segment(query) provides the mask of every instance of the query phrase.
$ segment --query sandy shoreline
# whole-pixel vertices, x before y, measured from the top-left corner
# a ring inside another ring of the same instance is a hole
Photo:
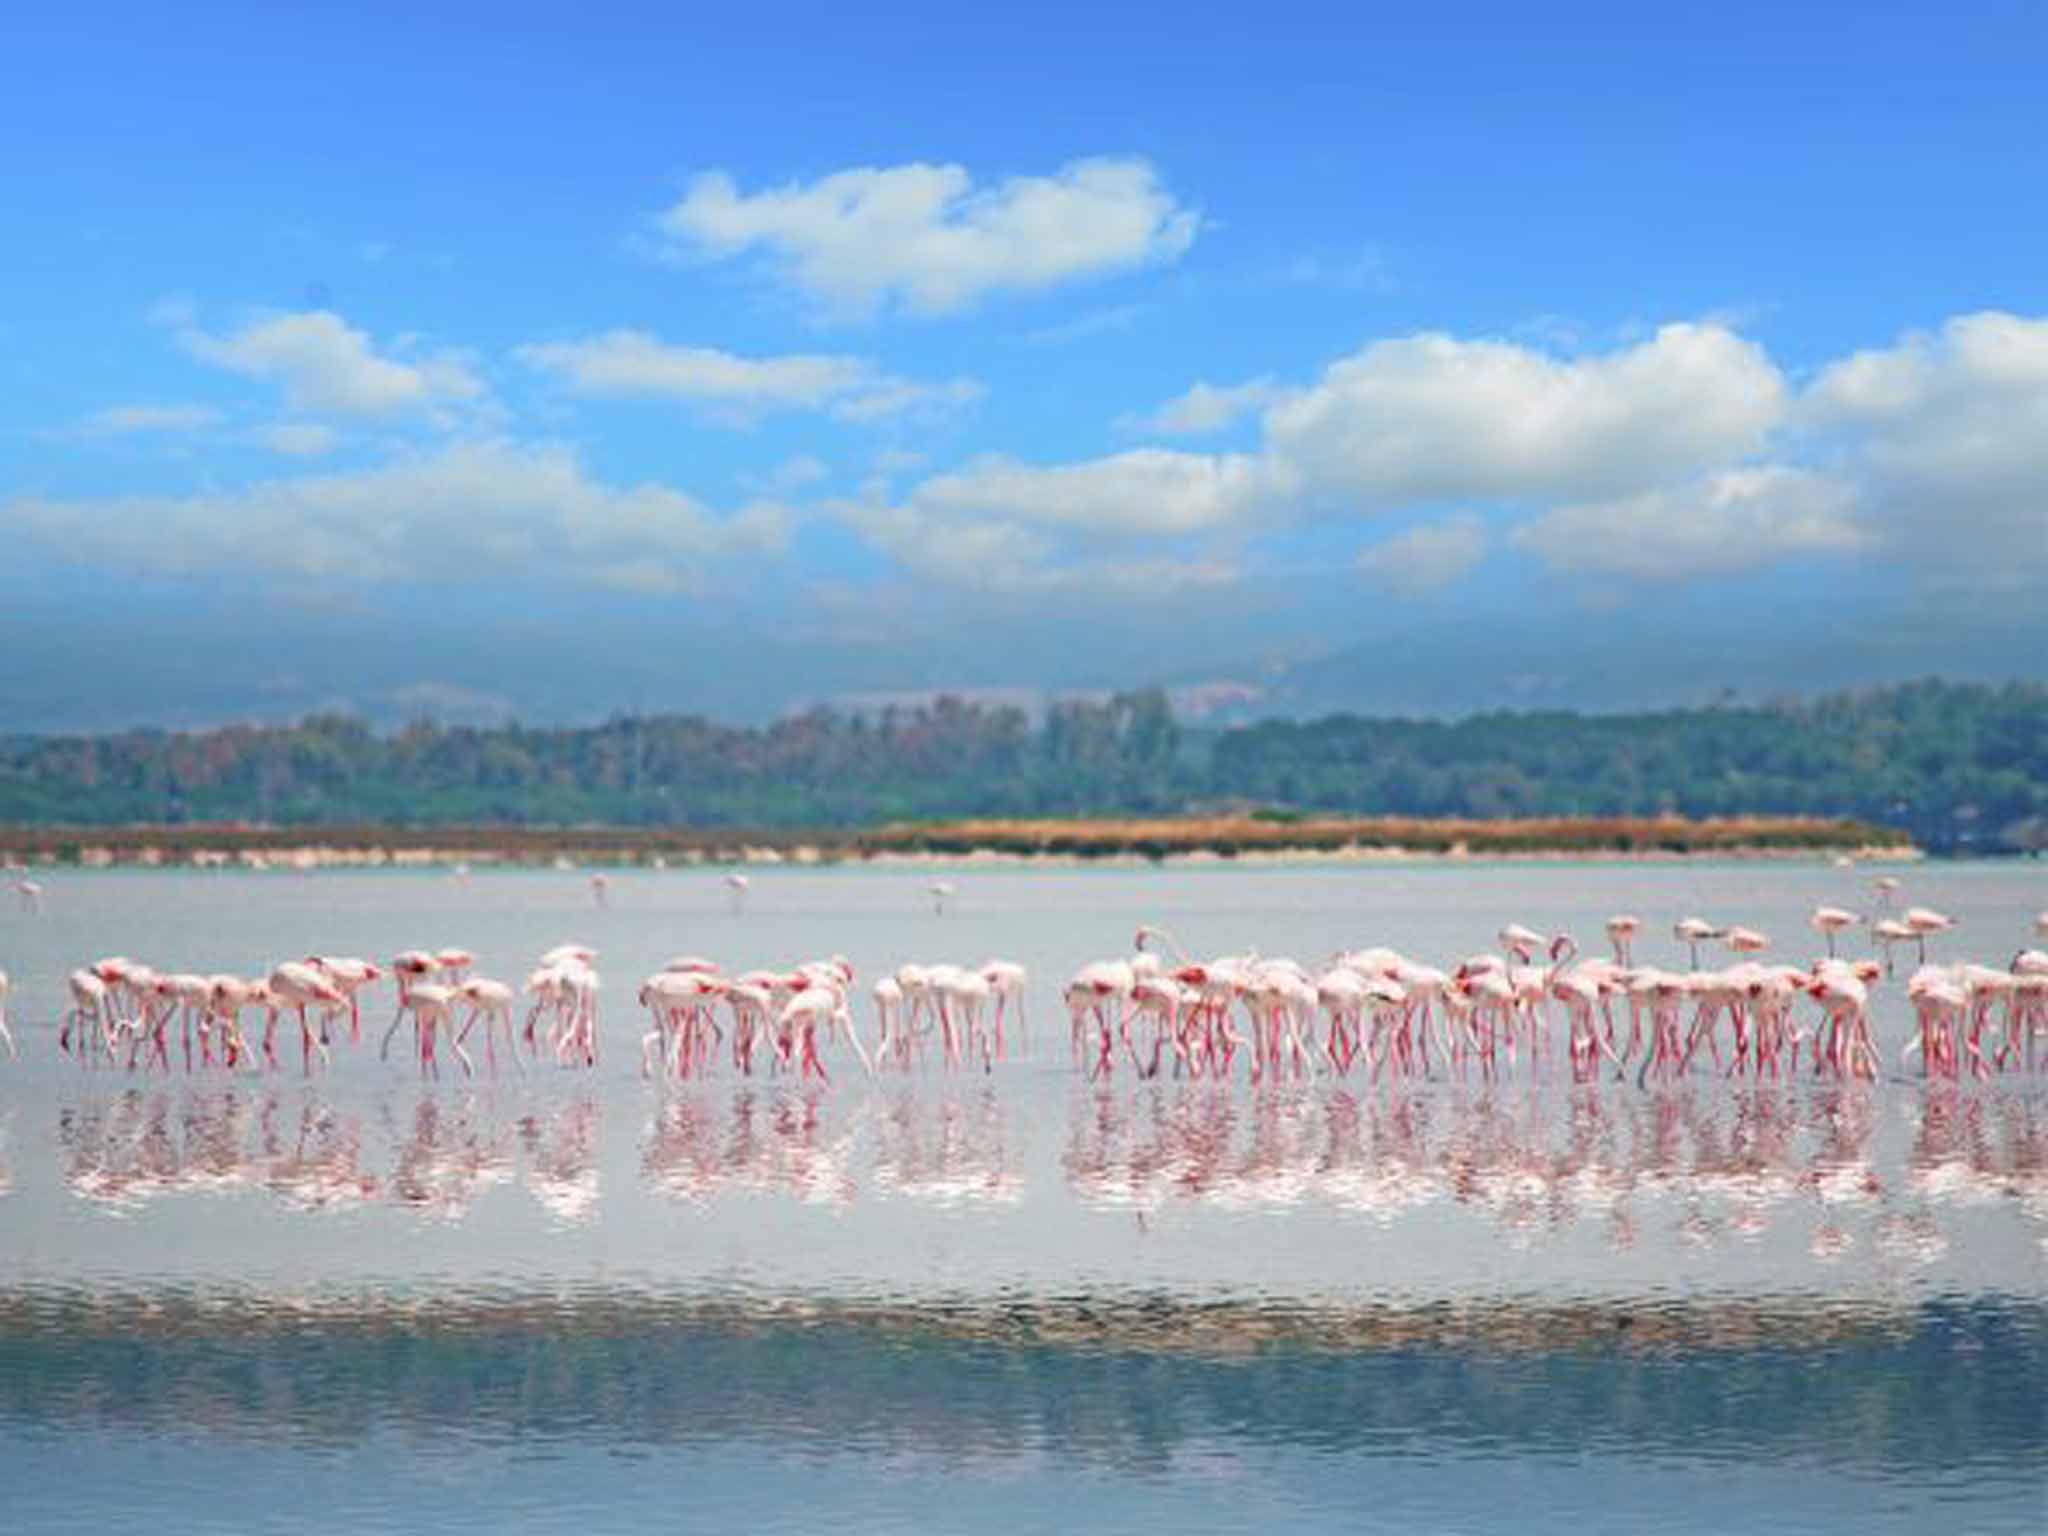
[[[1399,819],[1290,821],[1189,819],[1181,821],[968,822],[820,833],[725,833],[688,829],[592,828],[212,827],[0,828],[0,863],[15,871],[38,867],[290,870],[539,868],[574,869],[854,864],[885,868],[1190,867],[1290,864],[1407,864],[1472,860],[1662,862],[1696,859],[1911,861],[1922,852],[1866,825],[1790,817],[1687,821],[1674,818],[1476,822]]]

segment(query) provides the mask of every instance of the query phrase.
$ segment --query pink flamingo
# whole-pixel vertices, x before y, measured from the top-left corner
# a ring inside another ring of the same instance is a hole
[[[485,1032],[484,1043],[487,1062],[495,1071],[495,1033],[501,1026],[516,1070],[525,1071],[519,1056],[512,1017],[516,996],[511,987],[497,980],[481,977],[470,977],[455,988],[456,997],[469,1006],[469,1014],[453,1042],[458,1051],[480,1018],[484,1022]],[[467,1070],[470,1059],[461,1056]]]
[[[1028,1023],[1024,1009],[1028,978],[1025,967],[1012,961],[992,959],[984,963],[980,973],[989,985],[995,1003],[993,1023],[997,1058],[1003,1057],[1005,1050],[1004,1022],[1006,1010],[1014,1012],[1021,1054],[1029,1055]]]
[[[454,1034],[454,1005],[459,995],[456,988],[438,982],[419,982],[409,989],[400,1005],[401,1011],[412,1013],[419,1042],[419,1062],[422,1074],[439,1078],[437,1040],[444,1030],[449,1036],[449,1044],[463,1067],[465,1075],[473,1075],[473,1066]]]
[[[1815,908],[1809,919],[1810,927],[1823,935],[1829,956],[1833,958],[1836,954],[1836,939],[1841,932],[1860,923],[1862,919],[1856,914],[1840,907],[1823,905]]]
[[[371,962],[355,957],[328,957],[308,956],[306,963],[318,969],[346,998],[350,1021],[350,1037],[352,1044],[361,1041],[359,995],[362,989],[382,978],[383,971]]]
[[[112,1052],[115,1023],[107,984],[93,969],[81,968],[68,973],[67,985],[73,1004],[62,1020],[59,1036],[60,1051],[69,1052],[74,1028],[78,1037],[78,1053],[81,1063],[101,1049]]]
[[[325,1039],[326,1018],[346,1005],[345,996],[316,967],[299,962],[287,962],[275,968],[267,979],[273,1000],[266,1028],[265,1057],[275,1065],[275,1025],[278,1009],[289,1006],[296,1014],[301,1027],[303,1068],[310,1073],[313,1054],[317,1050],[324,1064],[330,1059]],[[306,1015],[309,1006],[319,1006],[324,1012],[318,1033]]]

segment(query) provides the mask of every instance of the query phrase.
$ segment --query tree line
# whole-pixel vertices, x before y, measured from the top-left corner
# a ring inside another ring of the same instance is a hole
[[[2048,686],[1980,686],[1927,681],[1800,702],[1617,714],[1498,712],[1451,721],[1334,716],[1210,730],[1181,724],[1157,689],[1058,703],[1035,719],[1020,709],[953,698],[866,714],[819,709],[753,728],[684,715],[622,717],[589,727],[412,725],[389,735],[342,715],[201,731],[0,737],[0,823],[86,825],[205,822],[830,827],[968,816],[1155,815],[1251,808],[1272,816],[1325,813],[1463,817],[1801,814],[1852,817],[1896,828],[1935,851],[2007,851],[2048,848]]]

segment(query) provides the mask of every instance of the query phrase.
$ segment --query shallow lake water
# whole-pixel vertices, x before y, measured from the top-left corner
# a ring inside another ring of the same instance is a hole
[[[1083,960],[1125,952],[1139,922],[1164,923],[1187,949],[1298,955],[1383,942],[1440,965],[1485,948],[1509,920],[1594,941],[1613,910],[1646,918],[1641,958],[1678,963],[1668,924],[1686,912],[1758,926],[1803,958],[1815,902],[1867,905],[1870,873],[1814,864],[1417,863],[1411,865],[755,870],[739,913],[715,871],[612,871],[601,910],[585,873],[48,873],[42,912],[0,915],[21,1062],[0,1064],[0,1481],[6,1530],[504,1528],[574,1520],[585,1529],[945,1529],[1485,1529],[2038,1530],[2048,1486],[2048,1074],[1933,1085],[1896,1066],[1909,1015],[1895,983],[1878,1004],[1887,1075],[1873,1084],[1727,1082],[1708,1070],[1665,1088],[1522,1072],[1497,1081],[1219,1083],[1086,1079],[1070,1062],[1058,985]],[[328,1071],[245,1074],[84,1070],[54,1048],[65,971],[111,952],[175,969],[253,971],[311,950],[372,955],[459,943],[507,980],[566,939],[596,946],[607,987],[601,1064],[423,1083],[407,1061],[378,1062],[388,987]],[[732,1073],[666,1086],[638,1076],[636,981],[679,950],[716,955],[730,970],[844,953],[865,980],[903,960],[1014,958],[1031,969],[1030,1054],[982,1072],[865,1076],[842,1051],[830,1085]],[[1939,952],[2004,963],[2048,900],[2039,865],[1902,867],[1907,896],[1959,917]],[[935,877],[958,888],[943,916],[926,892]]]

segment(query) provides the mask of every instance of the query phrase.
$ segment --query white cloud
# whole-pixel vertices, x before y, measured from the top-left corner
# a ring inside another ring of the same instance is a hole
[[[863,314],[888,305],[932,315],[959,311],[992,292],[1042,290],[1070,281],[1177,259],[1196,237],[1200,215],[1177,202],[1142,158],[1074,160],[1049,176],[1021,176],[978,188],[964,166],[921,163],[841,171],[818,179],[745,194],[723,171],[701,175],[659,221],[665,233],[687,250],[716,259],[761,252],[800,291],[836,310]]]
[[[710,405],[743,417],[778,409],[825,410],[844,420],[873,420],[926,407],[963,404],[979,397],[981,386],[964,378],[929,385],[887,374],[862,357],[840,355],[798,354],[750,358],[711,348],[670,345],[643,331],[616,330],[579,341],[530,345],[518,349],[517,355],[530,365],[561,376],[576,392],[596,396],[669,398]]]
[[[920,508],[958,518],[1000,518],[1114,534],[1184,534],[1223,527],[1240,519],[1275,486],[1265,467],[1249,455],[1204,455],[1149,448],[1067,465],[1040,467],[994,457],[924,481],[913,494]]]
[[[573,450],[489,440],[460,442],[366,471],[266,480],[229,492],[62,500],[31,495],[0,503],[0,531],[46,543],[59,557],[159,575],[236,573],[285,583],[416,580],[442,582],[537,578],[650,591],[691,591],[702,585],[707,565],[725,558],[773,555],[785,546],[790,518],[779,505],[762,501],[722,519],[686,495],[655,483],[617,488],[588,479]]]
[[[1488,540],[1483,523],[1472,515],[1458,515],[1433,524],[1421,525],[1362,550],[1357,561],[1361,571],[1380,585],[1400,595],[1419,596],[1439,591],[1465,576],[1485,558]]]
[[[261,441],[275,453],[297,457],[316,457],[330,452],[339,442],[338,434],[328,426],[312,423],[282,423],[266,428],[261,434]]]
[[[2048,319],[1987,312],[1951,318],[1936,334],[1911,333],[1893,347],[1856,353],[1822,370],[1801,402],[1801,421],[1840,455],[1842,472],[1857,479],[1873,523],[1910,558],[1917,572],[1947,585],[1959,580],[1981,591],[2048,585]]]
[[[1293,467],[1310,495],[1387,507],[1484,498],[1504,500],[1613,495],[1654,486],[1686,472],[1721,465],[1756,449],[1785,413],[1783,377],[1759,347],[1718,326],[1669,325],[1646,342],[1615,352],[1566,360],[1511,343],[1425,334],[1374,343],[1329,367],[1315,387],[1286,396],[1264,416],[1268,451]]]
[[[1037,598],[1071,595],[1107,595],[1146,600],[1167,600],[1193,589],[1225,586],[1239,578],[1234,563],[1213,558],[1184,558],[1171,555],[1108,558],[1084,544],[1061,538],[1056,531],[1007,519],[961,520],[919,502],[899,504],[841,502],[827,508],[905,570],[940,582],[950,589]]]
[[[219,411],[199,405],[129,405],[100,411],[82,423],[82,429],[90,433],[119,434],[198,431],[218,424],[222,418]]]
[[[1825,475],[1793,467],[1772,465],[1717,472],[1676,487],[1559,508],[1514,530],[1514,545],[1534,553],[1554,568],[1663,582],[1722,576],[1799,557],[1836,557],[1858,553],[1871,545],[1871,532],[1854,518],[1854,489]]]
[[[291,408],[310,413],[379,417],[421,412],[443,418],[447,406],[482,400],[487,391],[464,357],[452,352],[407,356],[378,351],[371,338],[329,310],[269,314],[227,335],[213,335],[171,312],[184,346],[200,360],[243,375],[282,382]]]
[[[1151,414],[1131,421],[1128,425],[1134,430],[1171,435],[1198,435],[1216,432],[1276,402],[1283,394],[1270,379],[1258,379],[1240,385],[1219,387],[1200,381],[1180,396],[1166,402]]]
[[[1564,361],[1525,346],[1428,334],[1375,343],[1329,367],[1307,390],[1289,390],[1267,378],[1228,388],[1200,383],[1149,418],[1155,430],[1208,431],[1263,405],[1261,446],[1256,453],[1207,454],[1151,447],[1062,465],[1036,466],[997,456],[927,479],[902,498],[920,528],[968,542],[974,525],[1003,525],[1019,560],[1032,554],[1055,563],[1079,557],[1065,544],[1017,537],[1028,530],[1062,529],[1128,539],[1244,536],[1308,518],[1350,518],[1456,500],[1546,505],[1570,497],[1592,502],[1576,515],[1626,517],[1605,503],[1614,496],[1658,492],[1713,506],[1724,521],[1755,492],[1732,480],[1707,492],[1690,483],[1701,473],[1725,468],[1765,441],[1785,410],[1783,378],[1758,347],[1718,327],[1673,325],[1644,342],[1613,352]],[[1455,520],[1409,534],[1362,558],[1366,572],[1411,590],[1454,578],[1485,553],[1481,526]]]
[[[864,501],[832,503],[825,507],[907,571],[962,589],[1020,596],[1107,595],[1139,600],[1163,599],[1192,588],[1215,588],[1237,580],[1240,568],[1232,554],[1187,546],[1212,534],[1225,541],[1266,489],[1260,464],[1246,455],[1214,456],[1145,449],[1069,465],[1041,467],[995,457],[925,479],[899,499],[890,497],[886,478],[873,482]]]

